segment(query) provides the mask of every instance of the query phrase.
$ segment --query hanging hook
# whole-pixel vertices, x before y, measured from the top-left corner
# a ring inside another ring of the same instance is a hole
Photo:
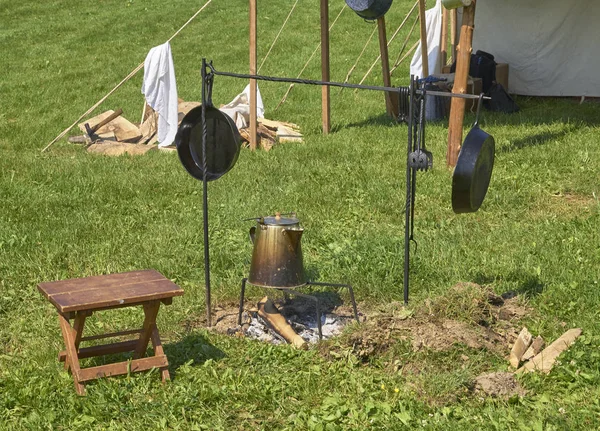
[[[484,96],[484,92],[479,95],[478,101],[476,115],[475,124],[474,122],[473,127],[478,127],[479,122],[479,118],[482,102]]]

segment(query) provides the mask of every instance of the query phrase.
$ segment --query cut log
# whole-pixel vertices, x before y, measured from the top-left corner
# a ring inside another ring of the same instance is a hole
[[[527,328],[524,327],[519,334],[516,341],[513,346],[510,353],[510,363],[514,368],[518,368],[521,359],[523,355],[531,344],[532,342],[532,337]]]
[[[276,135],[279,142],[303,142],[303,135],[300,133],[292,129],[285,126],[280,126],[277,130]]]
[[[259,123],[260,123],[271,129],[276,130],[278,127],[283,126],[295,130],[300,130],[300,128],[297,124],[287,122],[271,120],[263,118],[259,118]]]
[[[530,361],[522,367],[517,370],[517,373],[535,371],[537,370],[546,373],[550,372],[558,356],[564,351],[568,349],[581,334],[582,330],[579,328],[569,330],[551,344],[545,349],[537,355]]]
[[[88,152],[113,156],[119,156],[124,154],[135,155],[140,155],[157,148],[155,145],[143,145],[119,142],[99,141],[87,147]]]
[[[276,332],[296,348],[306,348],[307,346],[306,341],[299,336],[287,322],[273,303],[266,295],[265,297],[260,300],[258,304],[258,315]]]
[[[522,361],[526,361],[531,359],[541,351],[545,344],[545,342],[541,336],[537,336],[534,340],[521,359]]]
[[[140,139],[142,135],[138,127],[121,116],[119,116],[96,130],[94,134],[100,137],[104,137],[106,133],[113,133],[116,140],[122,142],[129,142],[127,141],[135,142]],[[79,124],[78,126],[83,133],[86,133],[85,123],[87,123],[92,128],[114,113],[114,110],[109,110],[84,122]]]

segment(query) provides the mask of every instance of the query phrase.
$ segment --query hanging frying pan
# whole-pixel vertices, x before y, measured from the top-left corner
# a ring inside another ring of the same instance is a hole
[[[479,99],[475,123],[465,139],[460,151],[453,175],[452,188],[452,205],[454,213],[463,213],[476,212],[481,205],[486,195],[493,169],[495,150],[495,141],[493,137],[478,127],[479,115],[483,93]]]
[[[206,140],[206,165],[207,181],[216,180],[229,171],[237,161],[241,145],[241,139],[238,129],[234,122],[229,116],[213,106],[209,97],[206,104],[205,117],[207,131]],[[182,120],[175,138],[178,154],[181,162],[190,175],[199,180],[203,180],[204,171],[203,166],[202,139],[203,134],[202,119],[203,106],[199,106],[189,111]]]

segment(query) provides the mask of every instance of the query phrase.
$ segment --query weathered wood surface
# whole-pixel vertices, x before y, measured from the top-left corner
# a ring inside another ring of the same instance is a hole
[[[510,363],[514,368],[518,368],[520,362],[522,357],[532,342],[532,336],[528,330],[528,329],[524,327],[519,334],[511,350],[510,355]]]
[[[517,373],[536,371],[540,371],[544,373],[548,373],[554,365],[559,355],[570,347],[581,334],[582,330],[579,328],[569,330],[551,344],[522,367],[517,370]]]
[[[266,296],[260,300],[258,304],[258,315],[288,342],[297,348],[306,348],[306,341],[296,333],[269,298]]]

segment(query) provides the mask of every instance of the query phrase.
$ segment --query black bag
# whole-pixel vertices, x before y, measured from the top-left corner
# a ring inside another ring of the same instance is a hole
[[[471,55],[469,74],[471,77],[480,78],[482,79],[482,91],[487,94],[492,85],[496,80],[496,63],[492,54],[479,50],[476,53]],[[451,73],[455,73],[456,61],[451,67]]]
[[[484,106],[488,109],[492,111],[496,111],[506,113],[511,113],[518,112],[520,108],[518,106],[504,88],[501,84],[494,83],[491,87],[486,95],[492,98],[484,101]]]

